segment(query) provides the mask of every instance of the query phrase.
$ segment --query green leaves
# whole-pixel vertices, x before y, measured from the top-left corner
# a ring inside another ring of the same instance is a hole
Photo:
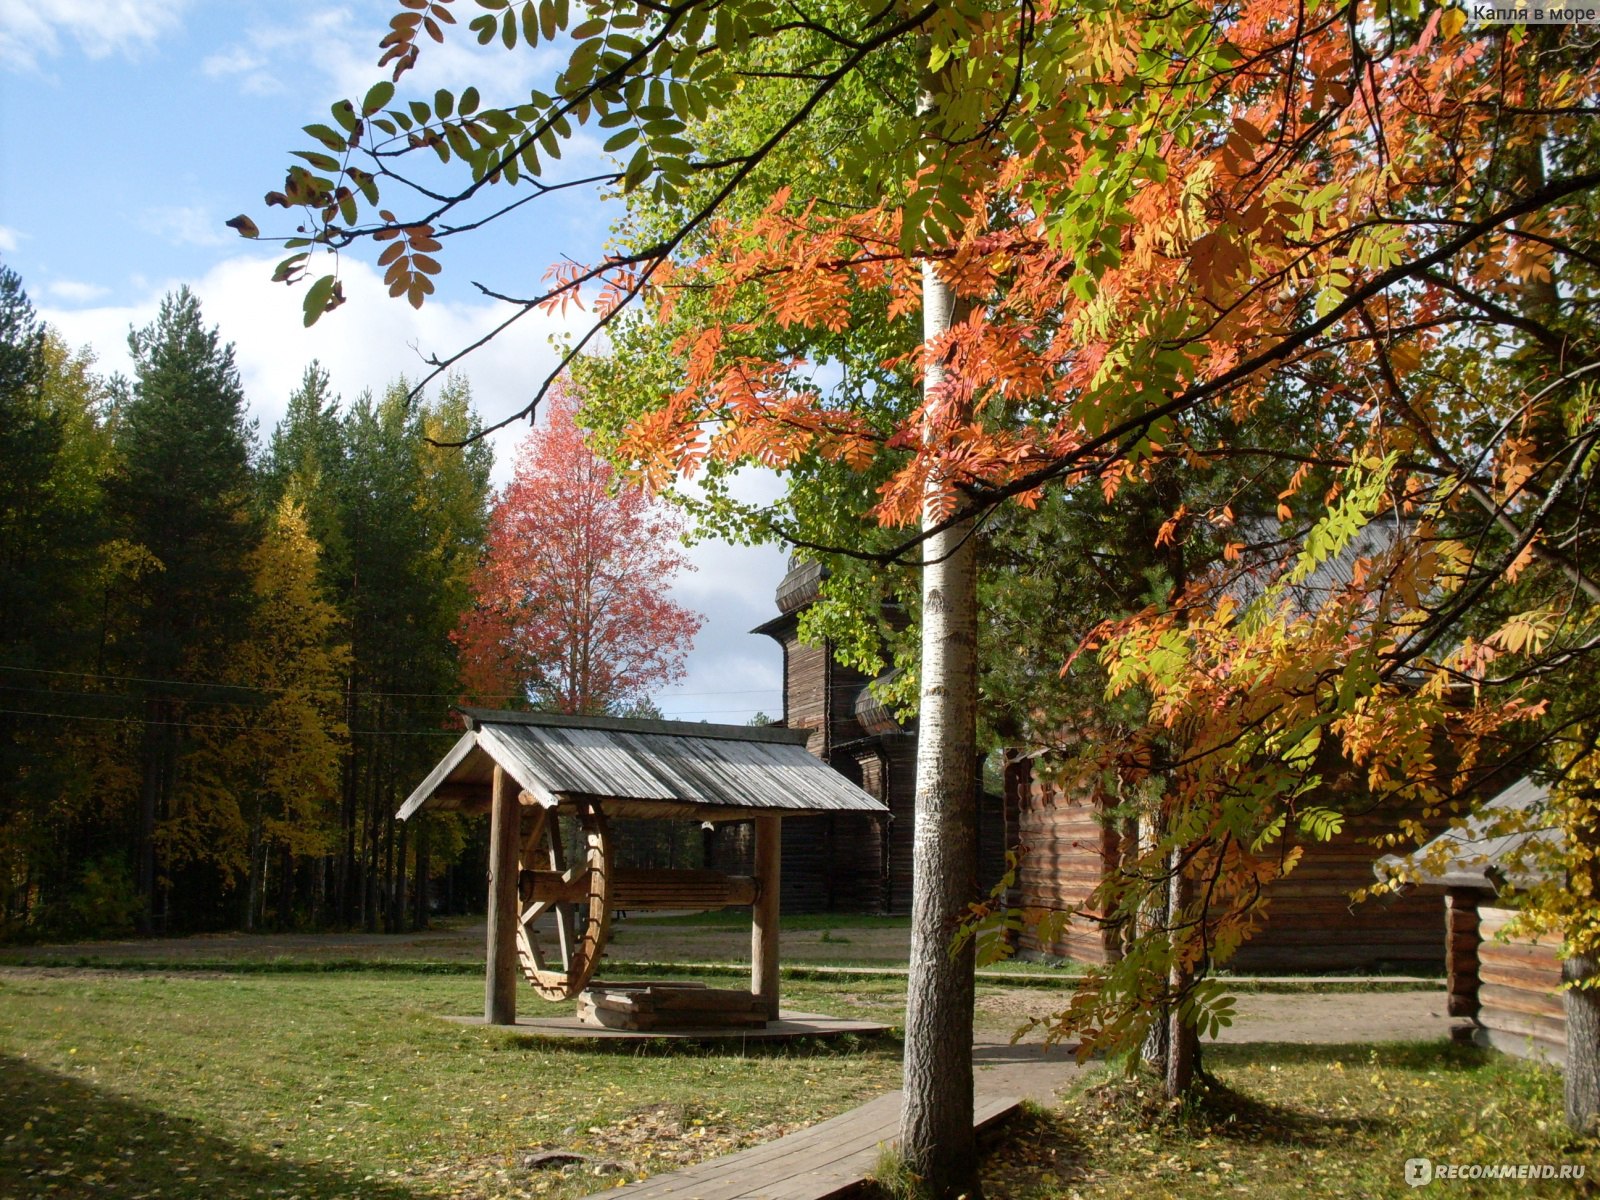
[[[303,300],[303,325],[308,328],[314,325],[323,314],[337,307],[344,302],[342,286],[334,275],[329,274],[320,277],[308,288]]]
[[[395,87],[393,83],[386,81],[381,81],[373,86],[364,97],[361,110],[362,116],[369,117],[376,113],[390,102],[395,92]]]

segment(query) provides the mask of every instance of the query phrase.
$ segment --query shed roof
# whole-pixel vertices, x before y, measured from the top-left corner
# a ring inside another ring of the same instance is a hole
[[[1469,888],[1499,892],[1502,887],[1519,888],[1537,882],[1541,870],[1530,854],[1540,843],[1559,845],[1561,831],[1544,824],[1544,810],[1549,796],[1546,787],[1526,777],[1494,797],[1460,825],[1448,830],[1408,855],[1387,855],[1377,861],[1374,869],[1381,879],[1398,876],[1409,882],[1455,888]]]
[[[841,811],[886,814],[886,807],[805,749],[807,730],[461,709],[468,730],[407,799],[398,814],[403,820],[419,810],[449,810],[486,803],[496,764],[543,807],[556,807],[582,800],[596,802],[610,815],[725,820],[747,818],[757,813],[788,815]]]

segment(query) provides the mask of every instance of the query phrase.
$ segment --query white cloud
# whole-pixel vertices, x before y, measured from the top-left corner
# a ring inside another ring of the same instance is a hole
[[[347,259],[340,270],[348,302],[309,330],[303,327],[301,303],[305,288],[271,283],[272,259],[241,255],[222,261],[189,284],[200,300],[204,318],[232,343],[247,396],[265,431],[279,418],[306,365],[315,357],[328,369],[336,389],[349,400],[368,387],[377,391],[402,374],[416,380],[427,371],[424,355],[446,356],[480,337],[508,312],[500,305],[431,301],[419,311],[389,297],[376,271],[364,263]],[[547,339],[567,327],[560,319],[534,313],[461,364],[472,383],[478,408],[490,422],[520,408],[557,359]],[[145,326],[155,318],[162,296],[183,281],[173,280],[154,286],[135,305],[40,311],[72,343],[93,345],[104,370],[132,371],[125,344],[128,328]]]
[[[0,0],[0,62],[14,69],[36,69],[42,59],[59,56],[63,37],[73,40],[89,58],[98,59],[116,54],[133,55],[180,26],[189,0],[61,0]]]
[[[98,284],[69,280],[55,280],[45,284],[44,290],[47,295],[71,304],[87,304],[111,294],[109,288]]]
[[[297,93],[309,97],[319,114],[336,99],[357,99],[389,72],[378,68],[379,42],[386,31],[387,12],[369,11],[359,16],[346,7],[316,7],[301,20],[250,27],[240,40],[205,59],[201,70],[211,78],[237,77],[242,89],[252,94]],[[458,90],[469,84],[477,86],[488,103],[524,100],[535,81],[552,73],[559,55],[552,47],[506,51],[497,42],[490,48],[480,47],[468,30],[451,29],[443,45],[424,39],[417,67],[405,79],[401,89],[428,96],[441,87]],[[308,66],[320,77],[309,87],[295,77]]]
[[[146,231],[175,245],[190,247],[217,247],[237,244],[239,236],[227,230],[222,220],[203,207],[192,206],[166,206],[148,209],[141,215],[140,224]]]
[[[17,230],[4,226],[0,226],[0,252],[11,253],[16,251],[20,243],[22,236]]]

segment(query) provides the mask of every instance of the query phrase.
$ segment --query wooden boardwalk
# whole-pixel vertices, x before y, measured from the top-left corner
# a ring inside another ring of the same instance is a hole
[[[595,1195],[630,1200],[825,1200],[847,1193],[865,1181],[877,1165],[881,1147],[897,1144],[903,1094],[897,1090],[831,1119],[763,1145]],[[980,1133],[1001,1123],[1017,1111],[1021,1103],[1016,1098],[979,1095],[973,1122]]]

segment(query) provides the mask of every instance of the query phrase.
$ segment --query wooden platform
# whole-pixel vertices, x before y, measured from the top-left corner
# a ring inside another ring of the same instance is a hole
[[[596,1194],[633,1200],[826,1200],[850,1191],[866,1180],[877,1165],[881,1148],[898,1142],[903,1093],[896,1090],[861,1107],[769,1143],[681,1170]],[[981,1133],[996,1126],[1017,1112],[1021,1102],[1011,1097],[978,1095],[974,1117],[975,1129]]]
[[[674,1040],[701,1041],[734,1039],[745,1040],[783,1040],[813,1037],[835,1037],[847,1034],[872,1035],[886,1032],[891,1026],[874,1022],[836,1018],[815,1014],[786,1011],[762,1028],[714,1027],[662,1029],[640,1031],[601,1027],[580,1022],[575,1016],[540,1018],[518,1017],[514,1026],[496,1026],[515,1034],[541,1038],[607,1041]],[[444,1019],[464,1025],[485,1026],[482,1016],[461,1017],[451,1016]]]

